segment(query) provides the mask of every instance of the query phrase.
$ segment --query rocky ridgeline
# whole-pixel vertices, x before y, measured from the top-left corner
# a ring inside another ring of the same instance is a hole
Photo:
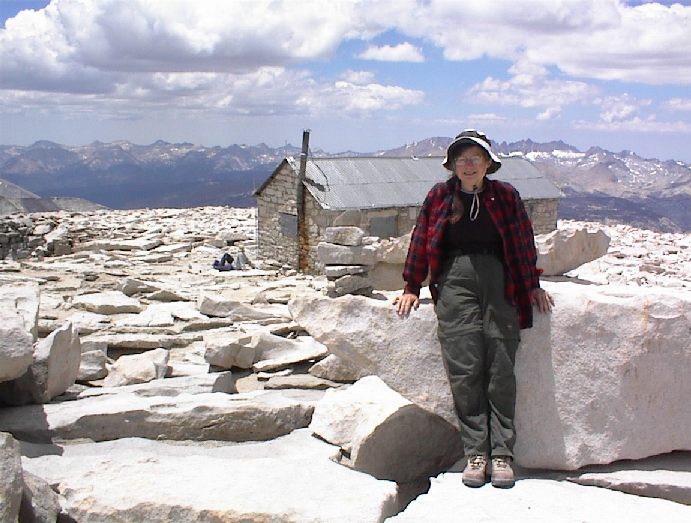
[[[487,520],[648,521],[687,521],[691,513],[691,466],[689,428],[691,291],[689,236],[562,221],[557,232],[537,238],[546,286],[557,300],[553,316],[537,316],[534,330],[525,331],[517,359],[518,392],[516,457],[523,477],[512,490],[466,489],[460,482],[461,453],[455,416],[437,343],[435,314],[428,298],[408,319],[399,318],[389,303],[399,284],[408,238],[379,240],[355,228],[333,228],[319,247],[326,276],[301,275],[256,258],[254,209],[201,208],[31,215],[33,237],[55,235],[32,247],[28,257],[12,256],[0,264],[0,438],[0,521],[161,521],[397,521]],[[211,264],[225,252],[247,254],[250,264],[242,270],[217,272]],[[64,251],[43,248],[57,237]]]

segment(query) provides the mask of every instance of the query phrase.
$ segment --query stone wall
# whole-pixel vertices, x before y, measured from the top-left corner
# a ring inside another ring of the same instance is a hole
[[[55,215],[50,216],[38,214],[29,217],[22,215],[0,217],[0,260],[9,259],[18,260],[33,257],[40,258],[44,256],[66,254],[71,252],[69,242],[61,240],[55,232],[59,223],[59,217]]]
[[[297,177],[294,170],[288,165],[284,165],[257,198],[258,232],[258,246],[260,257],[266,262],[298,268],[297,214],[296,205]],[[308,273],[322,273],[323,265],[318,258],[317,245],[324,238],[325,230],[333,226],[352,226],[362,228],[367,234],[376,235],[376,224],[391,229],[391,237],[397,237],[408,233],[414,226],[419,208],[411,207],[372,209],[334,210],[323,209],[310,193],[305,190],[305,210],[308,235],[307,242],[300,247],[308,260]]]
[[[534,234],[541,234],[549,233],[557,228],[557,214],[559,199],[543,199],[539,200],[531,199],[525,199],[524,204],[533,224]]]
[[[261,258],[266,261],[274,261],[281,265],[297,268],[298,262],[297,222],[296,200],[297,178],[290,165],[284,164],[282,169],[277,173],[261,192],[257,199],[257,212],[258,228],[257,233],[258,251]]]
[[[308,194],[306,200],[307,225],[309,232],[309,245],[305,247],[308,252],[310,273],[322,273],[325,268],[318,254],[317,246],[325,237],[326,229],[332,227],[356,227],[362,229],[366,236],[389,237],[398,237],[409,233],[414,226],[419,208],[415,207],[386,208],[378,209],[359,209],[334,211],[322,209],[313,197]],[[390,234],[378,234],[376,223],[390,229]]]

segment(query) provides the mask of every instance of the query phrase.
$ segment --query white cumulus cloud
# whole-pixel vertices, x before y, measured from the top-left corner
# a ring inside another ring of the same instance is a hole
[[[605,122],[609,123],[630,121],[644,107],[651,106],[652,100],[640,100],[625,93],[617,96],[609,96],[594,100],[595,104],[600,106],[601,110],[600,118]]]
[[[370,46],[364,51],[358,55],[358,59],[369,60],[395,62],[424,62],[425,59],[421,49],[407,42],[392,46],[388,45],[380,46]]]
[[[627,120],[623,120],[612,122],[602,121],[578,121],[574,122],[574,128],[582,130],[594,130],[601,131],[618,132],[622,131],[653,134],[660,133],[666,134],[687,133],[691,132],[691,123],[682,121],[659,121],[653,116],[647,118],[635,117]]]
[[[317,90],[313,90],[304,94],[298,98],[297,104],[307,109],[311,112],[337,112],[359,116],[366,116],[372,112],[386,109],[391,110],[410,105],[416,105],[422,102],[424,95],[423,91],[407,89],[397,86],[385,85],[374,83],[363,84],[355,83],[345,80],[339,80],[328,86],[322,86]]]
[[[366,48],[357,58],[391,62],[426,62],[423,50],[410,42],[424,42],[425,50],[435,45],[447,61],[467,61],[488,57],[507,64],[508,78],[495,71],[464,92],[469,101],[492,105],[489,115],[509,106],[535,110],[533,117],[544,121],[564,118],[567,106],[588,105],[600,108],[600,119],[592,124],[611,128],[644,125],[650,129],[685,128],[677,122],[663,123],[644,111],[646,102],[629,97],[606,98],[607,81],[655,85],[691,85],[691,5],[648,2],[636,6],[621,0],[499,0],[458,4],[458,0],[329,0],[79,0],[54,0],[44,9],[20,12],[0,32],[0,114],[55,112],[76,115],[91,110],[106,118],[129,118],[156,111],[220,112],[224,114],[336,114],[369,116],[429,102],[426,94],[366,70],[313,72],[346,48]],[[690,111],[689,97],[677,97],[659,106],[667,111]],[[376,38],[393,34],[399,45],[375,45]]]
[[[532,0],[526,3],[512,0],[466,3],[460,8],[457,0],[429,0],[397,14],[391,22],[400,33],[426,39],[443,50],[444,56],[450,60],[471,60],[486,57],[528,62],[544,66],[555,66],[563,72],[583,78],[637,82],[658,85],[691,83],[691,11],[691,6],[678,3],[668,6],[656,3],[633,6],[619,0]]]
[[[587,101],[599,94],[599,90],[595,87],[580,81],[556,79],[550,79],[544,71],[534,75],[520,70],[519,72],[507,80],[502,80],[489,77],[471,87],[466,94],[473,99],[479,102],[495,105],[512,105],[527,108],[542,108],[545,116],[555,116],[563,106]]]
[[[691,111],[691,98],[673,98],[666,101],[663,105],[664,108],[674,111]]]

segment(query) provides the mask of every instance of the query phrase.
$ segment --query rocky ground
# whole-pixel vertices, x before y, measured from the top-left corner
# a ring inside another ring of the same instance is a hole
[[[581,222],[563,219],[559,224],[559,229],[571,230],[579,228],[590,230],[600,230],[610,237],[610,244],[607,254],[567,273],[568,276],[594,283],[670,287],[691,287],[691,233],[661,233],[637,228],[627,225],[604,225],[592,222]]]
[[[325,300],[326,277],[302,275],[256,256],[254,209],[211,208],[89,212],[46,215],[72,247],[69,255],[0,262],[0,299],[32,311],[37,345],[70,354],[80,352],[77,383],[47,355],[45,387],[6,381],[0,385],[0,394],[6,403],[32,403],[0,408],[0,431],[14,435],[0,437],[0,469],[5,477],[16,477],[0,495],[0,520],[20,505],[25,522],[33,512],[49,522],[68,514],[72,521],[363,521],[451,521],[547,520],[572,521],[688,521],[691,516],[691,456],[683,452],[572,470],[522,469],[522,478],[513,490],[467,489],[461,485],[457,451],[450,442],[445,449],[414,446],[415,459],[381,456],[404,440],[402,434],[415,433],[418,440],[447,441],[452,426],[372,378],[362,378],[370,361],[339,359],[341,344],[299,322],[291,300]],[[617,285],[685,293],[691,286],[691,235],[655,233],[623,226],[561,221],[559,231],[602,230],[611,238],[607,254],[548,280]],[[211,264],[225,252],[246,254],[248,262],[243,269],[219,273]],[[47,402],[36,404],[35,398],[48,394]],[[10,456],[22,451],[21,464]],[[424,373],[419,373],[419,385],[424,389]],[[66,390],[53,398],[49,391]],[[688,350],[680,356],[688,364]]]

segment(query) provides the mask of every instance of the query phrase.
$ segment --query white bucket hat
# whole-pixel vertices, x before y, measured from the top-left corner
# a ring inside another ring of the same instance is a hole
[[[487,170],[487,174],[491,174],[497,171],[501,166],[501,160],[495,155],[491,149],[491,142],[484,133],[471,129],[466,129],[457,136],[447,149],[446,156],[442,164],[448,171],[454,171],[452,164],[455,152],[462,145],[477,145],[483,148],[488,154],[491,160],[491,164]]]

